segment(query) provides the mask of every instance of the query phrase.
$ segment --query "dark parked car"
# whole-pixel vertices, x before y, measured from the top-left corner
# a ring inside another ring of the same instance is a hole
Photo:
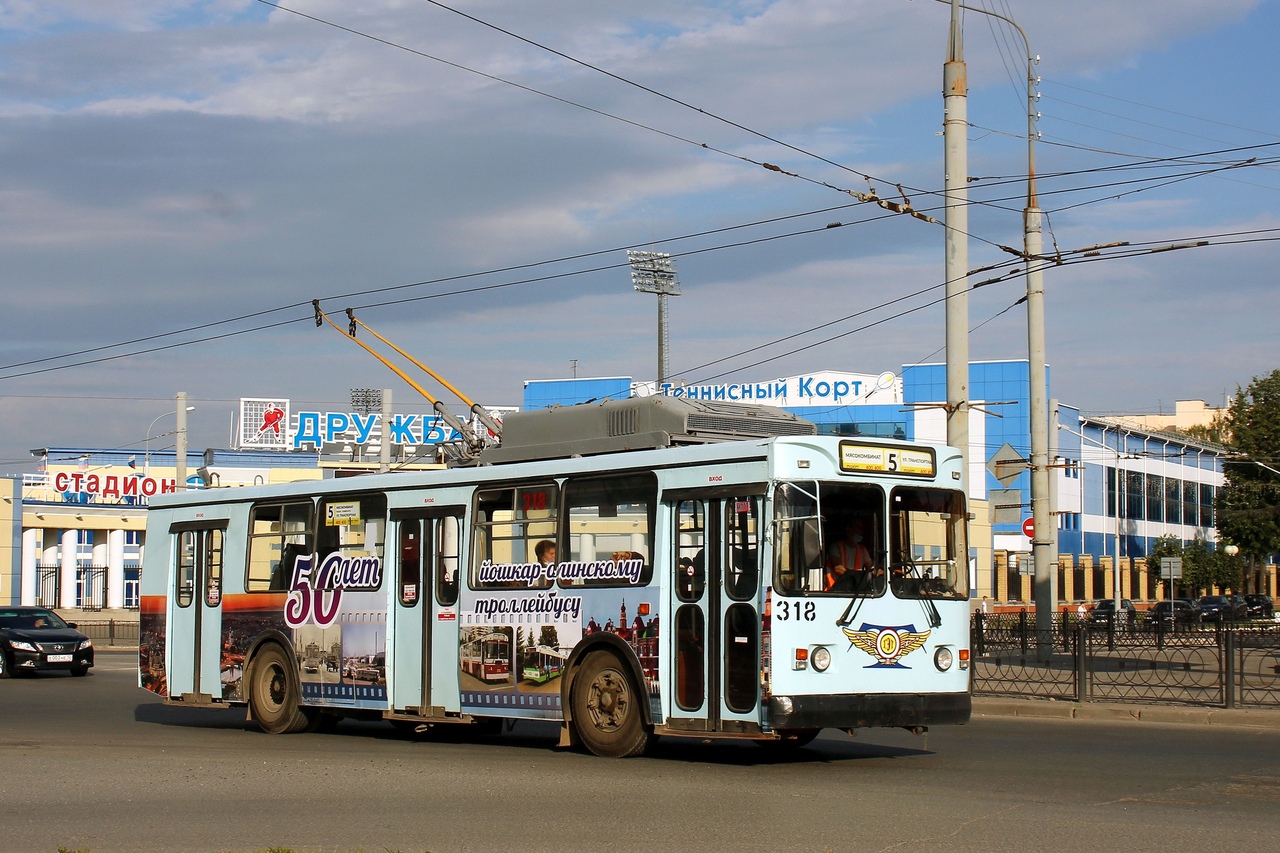
[[[1202,621],[1209,622],[1221,621],[1227,622],[1244,620],[1247,616],[1245,604],[1239,596],[1221,595],[1207,595],[1201,597],[1199,601]]]
[[[1246,594],[1244,598],[1249,618],[1270,620],[1274,619],[1274,605],[1270,597],[1264,594]]]
[[[1094,605],[1087,616],[1091,627],[1105,628],[1113,619],[1115,611],[1115,599],[1100,599]],[[1126,598],[1121,600],[1121,617],[1114,627],[1123,629],[1132,627],[1136,618],[1136,609],[1132,601]]]
[[[11,675],[51,670],[70,671],[73,676],[84,676],[94,664],[94,649],[88,637],[47,608],[24,607],[0,607],[0,678],[7,678]]]
[[[1198,625],[1201,620],[1201,612],[1197,602],[1186,599],[1177,599],[1172,602],[1166,601],[1157,602],[1147,615],[1144,624],[1150,630],[1169,630],[1173,628],[1181,628]],[[1170,623],[1171,609],[1173,614],[1172,627]]]

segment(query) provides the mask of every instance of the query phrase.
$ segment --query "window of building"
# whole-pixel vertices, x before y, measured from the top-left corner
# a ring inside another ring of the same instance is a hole
[[[1182,524],[1182,504],[1181,500],[1182,492],[1182,481],[1172,478],[1165,478],[1165,519],[1168,524]]]
[[[1199,491],[1197,483],[1188,481],[1183,483],[1183,524],[1191,526],[1197,526],[1199,520],[1198,516],[1199,504]]]
[[[1144,519],[1144,495],[1145,477],[1142,471],[1125,471],[1126,493],[1125,518],[1136,520]]]
[[[1148,521],[1162,522],[1164,518],[1164,477],[1153,474],[1146,474],[1146,517]]]

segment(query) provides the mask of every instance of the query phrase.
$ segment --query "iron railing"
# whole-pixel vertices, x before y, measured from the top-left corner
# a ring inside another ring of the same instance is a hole
[[[105,620],[83,621],[74,619],[77,629],[83,633],[97,644],[104,644],[108,646],[137,646],[139,639],[139,622],[130,620]]]
[[[972,625],[973,691],[977,695],[1032,696],[1081,702],[1102,701],[1170,703],[1230,708],[1244,706],[1280,707],[1280,625],[1264,623],[1169,625],[1167,621],[1121,620],[1092,621],[1058,613],[1050,630],[1036,630],[1034,615],[1023,612],[1012,614],[975,614]]]

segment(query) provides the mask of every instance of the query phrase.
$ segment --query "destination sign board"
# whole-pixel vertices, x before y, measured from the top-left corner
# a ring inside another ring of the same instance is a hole
[[[925,477],[933,477],[936,472],[936,461],[932,450],[896,446],[847,442],[841,442],[839,464],[842,471],[856,473],[875,473]]]

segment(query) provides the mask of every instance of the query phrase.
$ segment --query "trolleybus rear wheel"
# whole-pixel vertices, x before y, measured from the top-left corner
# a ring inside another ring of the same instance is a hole
[[[299,691],[296,679],[289,666],[289,658],[278,645],[267,645],[254,656],[251,670],[252,674],[249,690],[249,703],[254,721],[266,732],[274,734],[294,733],[305,730],[310,723],[310,718],[299,706]]]
[[[594,754],[609,757],[629,757],[642,753],[651,737],[641,717],[640,694],[636,689],[625,666],[616,655],[605,651],[596,651],[587,655],[573,682],[572,699],[573,722],[581,741]]]

